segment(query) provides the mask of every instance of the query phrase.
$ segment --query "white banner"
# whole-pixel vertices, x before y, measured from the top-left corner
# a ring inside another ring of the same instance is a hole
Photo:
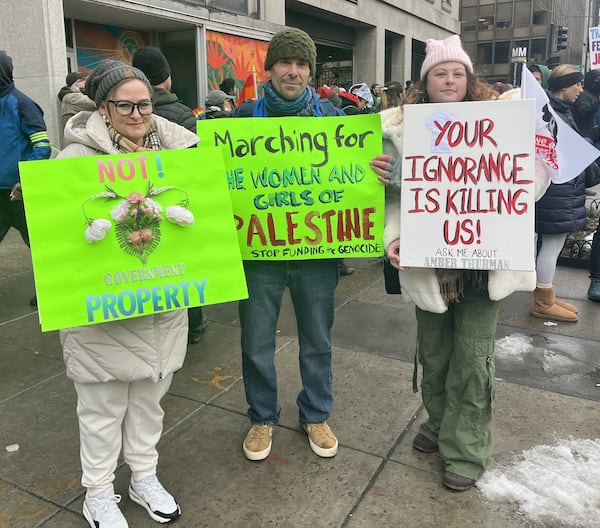
[[[590,69],[594,70],[600,68],[600,27],[589,27],[589,47]]]
[[[401,239],[400,265],[410,267],[465,269],[534,271],[534,165],[535,105],[533,101],[503,101],[405,105],[405,124],[401,203]]]
[[[583,138],[579,133],[571,128],[550,106],[548,97],[531,72],[527,68],[523,68],[521,91],[522,99],[534,99],[536,104],[535,134],[536,156],[547,164],[550,169],[552,182],[557,184],[564,183],[576,177],[600,155],[600,151]]]

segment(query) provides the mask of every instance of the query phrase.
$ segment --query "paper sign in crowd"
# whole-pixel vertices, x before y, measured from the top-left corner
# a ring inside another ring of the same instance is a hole
[[[534,174],[535,102],[531,100],[505,101],[410,105],[405,106],[405,128],[403,160],[401,210],[401,242],[400,261],[403,266],[433,268],[534,271]]]

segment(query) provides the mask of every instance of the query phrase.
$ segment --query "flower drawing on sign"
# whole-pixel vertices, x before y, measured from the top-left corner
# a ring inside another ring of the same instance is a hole
[[[116,237],[119,245],[127,254],[137,258],[145,265],[149,256],[159,245],[161,238],[161,222],[163,218],[163,206],[154,198],[169,191],[177,191],[184,194],[185,198],[177,204],[166,206],[165,215],[166,219],[176,225],[184,227],[194,225],[194,214],[188,209],[189,201],[187,193],[172,186],[156,188],[149,184],[146,193],[134,191],[125,196],[120,195],[107,185],[104,192],[89,197],[82,205],[84,216],[86,221],[85,240],[90,244],[102,241],[113,226],[113,222],[104,218],[90,218],[86,212],[86,206],[91,200],[102,199],[109,203],[119,201],[110,209],[109,214],[114,223]]]

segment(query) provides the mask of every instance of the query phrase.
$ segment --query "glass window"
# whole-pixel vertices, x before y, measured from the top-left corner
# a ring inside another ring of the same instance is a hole
[[[462,15],[463,31],[475,31],[477,24],[477,7],[463,7],[462,11]]]
[[[498,4],[496,14],[496,28],[501,29],[511,28],[512,16],[512,3],[508,4]]]
[[[510,54],[509,47],[510,43],[507,41],[497,41],[495,45],[495,54],[494,58],[495,60],[495,64],[504,64],[510,62]]]
[[[531,0],[524,0],[515,4],[515,27],[529,27],[531,19]]]
[[[477,51],[476,62],[478,64],[492,64],[492,42],[488,43],[479,43],[477,47]]]

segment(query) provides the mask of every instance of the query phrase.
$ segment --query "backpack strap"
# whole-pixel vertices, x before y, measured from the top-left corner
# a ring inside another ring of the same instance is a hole
[[[319,99],[319,103],[321,111],[324,116],[343,116],[346,114],[342,110],[338,108],[328,99]]]
[[[247,100],[242,103],[242,105],[235,109],[233,117],[253,117],[254,108],[256,104],[256,100]]]

